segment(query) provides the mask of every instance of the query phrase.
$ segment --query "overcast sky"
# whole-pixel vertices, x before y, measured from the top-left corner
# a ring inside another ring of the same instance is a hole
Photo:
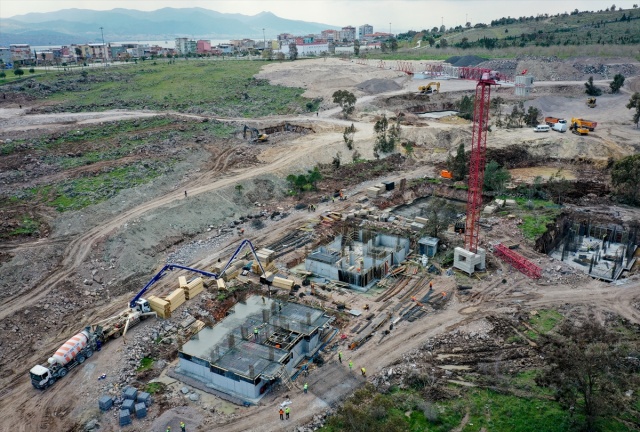
[[[391,22],[391,32],[396,33],[440,26],[442,22],[449,28],[464,24],[467,20],[474,24],[480,22],[488,23],[493,19],[509,16],[513,17],[528,16],[546,13],[553,14],[571,11],[575,9],[597,11],[614,5],[627,9],[640,0],[623,1],[581,0],[541,0],[533,1],[499,0],[490,1],[480,0],[269,0],[235,0],[231,1],[213,0],[93,0],[89,1],[77,0],[0,0],[0,18],[6,18],[31,12],[47,12],[70,8],[76,8],[100,10],[110,10],[114,8],[124,8],[150,11],[166,7],[201,7],[225,13],[239,13],[247,15],[254,15],[263,11],[269,11],[283,18],[316,22],[338,26],[370,24],[374,26],[374,31],[388,31]]]

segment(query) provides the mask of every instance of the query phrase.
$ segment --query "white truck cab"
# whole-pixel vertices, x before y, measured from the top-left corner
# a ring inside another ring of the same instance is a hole
[[[136,301],[136,305],[134,309],[142,313],[147,313],[151,312],[150,304],[149,304],[148,300],[144,299],[145,298],[141,298]]]
[[[35,365],[37,366],[32,367],[29,373],[30,375],[33,386],[39,389],[47,388],[50,383],[51,378],[51,374],[50,370],[45,367],[40,365]]]

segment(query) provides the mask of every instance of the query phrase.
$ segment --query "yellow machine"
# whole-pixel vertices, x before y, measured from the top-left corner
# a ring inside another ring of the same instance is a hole
[[[259,132],[259,130],[255,128],[244,125],[243,134],[243,136],[246,140],[247,136],[247,132],[249,134],[249,138],[251,142],[266,142],[268,139],[268,135],[264,133]]]
[[[596,99],[595,97],[591,97],[587,99],[587,106],[591,108],[595,108],[596,106]]]
[[[439,93],[440,87],[440,82],[431,82],[425,86],[422,86],[418,87],[419,92],[423,94],[435,93]]]

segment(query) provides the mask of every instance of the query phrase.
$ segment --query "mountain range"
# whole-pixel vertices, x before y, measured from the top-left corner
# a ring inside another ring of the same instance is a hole
[[[241,38],[261,39],[264,34],[273,39],[277,34],[286,33],[297,35],[316,34],[328,29],[338,29],[338,27],[326,24],[280,18],[270,12],[261,12],[252,16],[247,15],[222,13],[202,8],[165,8],[150,12],[118,8],[108,11],[97,11],[82,9],[66,9],[54,12],[24,14],[5,19],[0,19],[0,46],[6,46],[10,44],[25,43],[36,46],[96,42],[102,42],[101,26],[103,28],[105,41],[170,40],[179,37],[214,39],[223,40]]]

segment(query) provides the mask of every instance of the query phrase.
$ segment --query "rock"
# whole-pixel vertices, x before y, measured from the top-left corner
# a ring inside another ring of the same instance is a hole
[[[193,393],[189,395],[189,399],[194,402],[199,400],[199,395],[197,393]]]
[[[185,394],[189,393],[189,389],[185,386],[184,386],[179,390],[184,394]]]
[[[85,431],[90,432],[88,431],[93,431],[98,425],[98,423],[96,419],[91,419],[85,426]]]
[[[83,284],[86,285],[92,285],[93,283],[93,281],[88,279],[84,279]]]

